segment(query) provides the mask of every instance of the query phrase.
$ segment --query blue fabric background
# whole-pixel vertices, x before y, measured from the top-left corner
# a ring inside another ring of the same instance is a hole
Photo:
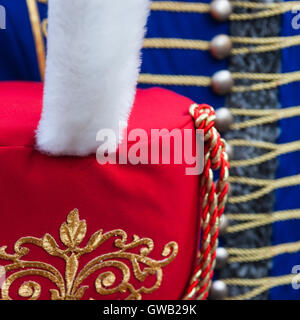
[[[4,6],[6,10],[6,30],[0,30],[0,80],[38,80],[40,79],[36,56],[35,49],[27,7],[26,1],[7,0],[0,0],[0,5]]]
[[[162,49],[144,49],[143,56],[142,73],[166,74],[173,75],[196,75],[211,76],[217,71],[227,68],[227,60],[220,61],[213,58],[209,52],[196,50]],[[222,33],[228,33],[228,24],[216,22],[209,14],[162,12],[155,11],[151,13],[148,24],[147,38],[159,37],[210,40],[216,35]],[[216,107],[224,106],[224,97],[215,95],[210,88],[202,87],[167,86],[167,88],[189,97],[198,103],[206,102]],[[201,2],[211,2],[206,0]],[[148,87],[144,85],[140,87]],[[190,0],[188,2],[195,2]]]

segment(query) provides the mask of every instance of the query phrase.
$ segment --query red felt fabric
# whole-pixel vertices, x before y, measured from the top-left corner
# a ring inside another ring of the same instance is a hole
[[[163,280],[159,289],[149,294],[143,294],[143,299],[181,299],[188,284],[196,258],[200,227],[199,176],[189,176],[185,174],[186,165],[101,165],[97,163],[95,155],[83,158],[67,157],[52,157],[42,154],[35,149],[35,133],[41,113],[42,101],[42,83],[7,83],[0,83],[0,225],[0,247],[7,246],[7,252],[13,255],[15,242],[22,237],[29,236],[41,238],[47,233],[53,236],[61,249],[65,248],[59,237],[59,229],[70,211],[79,208],[80,219],[85,219],[87,224],[87,234],[81,245],[85,245],[92,235],[101,228],[105,233],[118,228],[126,231],[129,243],[134,235],[153,239],[154,248],[149,257],[159,260],[164,259],[161,255],[164,245],[171,241],[177,241],[179,248],[178,257],[163,269]],[[165,128],[194,129],[194,123],[188,112],[192,101],[166,90],[156,88],[144,90],[138,90],[134,107],[129,120],[129,130],[133,128],[143,128],[147,130]],[[18,289],[24,282],[32,280],[42,285],[40,299],[50,299],[50,289],[57,289],[55,284],[41,276],[26,276],[15,280],[9,290],[10,298],[19,299]],[[22,259],[45,262],[54,266],[64,276],[66,263],[60,258],[51,256],[34,245],[25,245],[30,249],[30,253]],[[82,299],[124,299],[129,293],[117,293],[110,296],[100,296],[95,289],[95,280],[104,269],[96,272],[83,281],[82,285],[89,286]],[[94,251],[80,258],[79,271],[95,257],[107,252],[116,251],[112,239]],[[131,274],[131,282],[136,288],[153,285],[153,276],[142,283]],[[11,263],[0,258],[0,266]],[[7,276],[13,274],[7,271]]]

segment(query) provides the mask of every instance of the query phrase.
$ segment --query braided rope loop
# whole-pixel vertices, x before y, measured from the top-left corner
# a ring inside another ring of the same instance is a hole
[[[215,128],[215,110],[210,106],[205,104],[199,105],[194,103],[190,108],[190,113],[195,122],[196,129],[200,129],[204,131],[204,141],[205,145],[204,150],[204,169],[200,179],[201,189],[200,194],[202,206],[201,209],[201,245],[199,254],[197,264],[192,275],[191,281],[184,299],[187,300],[195,300],[193,299],[203,300],[207,299],[214,270],[216,255],[216,250],[218,246],[218,241],[220,218],[224,211],[224,207],[227,200],[229,171],[229,166],[228,157],[225,151],[225,142]],[[219,170],[219,180],[215,184],[213,170]]]

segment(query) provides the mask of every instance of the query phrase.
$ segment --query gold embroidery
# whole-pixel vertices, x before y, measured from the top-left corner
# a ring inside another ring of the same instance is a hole
[[[42,82],[44,80],[45,68],[45,49],[43,37],[42,32],[40,17],[38,9],[36,0],[26,0],[29,13],[30,20],[34,39],[35,44],[38,63],[41,78]],[[37,0],[42,3],[47,3],[47,1],[41,0]]]
[[[143,294],[148,294],[158,289],[162,282],[163,275],[162,268],[174,260],[178,252],[178,246],[176,242],[171,242],[165,245],[162,255],[165,259],[157,261],[148,257],[154,247],[153,241],[148,238],[141,238],[135,234],[132,242],[127,243],[127,233],[121,230],[115,230],[105,233],[101,230],[92,235],[85,247],[79,247],[86,235],[87,227],[85,220],[79,220],[79,214],[77,208],[68,215],[67,220],[60,226],[60,238],[66,249],[61,249],[51,235],[47,234],[41,239],[33,237],[23,237],[14,244],[14,254],[6,253],[6,246],[0,248],[0,259],[11,261],[12,263],[4,266],[6,273],[12,272],[3,283],[1,294],[2,300],[12,300],[8,293],[14,281],[25,276],[40,276],[49,280],[56,285],[57,289],[50,289],[51,300],[79,300],[83,297],[88,286],[81,286],[84,280],[101,269],[109,267],[119,271],[122,276],[121,284],[116,284],[117,277],[115,273],[111,271],[102,272],[95,281],[96,292],[101,295],[110,295],[116,293],[128,293],[126,299],[135,300],[141,299]],[[61,258],[65,261],[65,273],[64,277],[54,266],[43,262],[22,260],[29,254],[30,249],[22,245],[29,244],[40,247],[49,255]],[[79,272],[79,261],[81,256],[93,252],[106,241],[115,237],[117,237],[114,241],[114,246],[119,250],[101,255],[91,260]],[[21,297],[36,301],[41,295],[41,285],[34,281],[27,281],[19,288],[18,293]],[[142,283],[150,276],[155,277],[155,284],[149,288],[143,286],[137,290],[130,282],[131,278],[131,272],[128,265],[115,259],[127,260],[132,267],[134,277]],[[140,248],[139,253],[133,253],[128,250]],[[141,264],[145,267],[141,270]]]

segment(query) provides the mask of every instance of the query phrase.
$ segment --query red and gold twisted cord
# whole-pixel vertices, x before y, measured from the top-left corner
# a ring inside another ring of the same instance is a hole
[[[225,142],[215,128],[215,112],[213,108],[205,104],[199,105],[195,104],[190,107],[190,113],[194,119],[196,128],[204,131],[204,170],[201,177],[201,194],[200,194],[202,206],[201,219],[201,246],[197,264],[193,273],[191,281],[184,299],[190,300],[194,299],[205,300],[208,296],[215,265],[216,254],[216,250],[218,246],[218,242],[220,218],[224,211],[224,207],[227,199],[228,188],[229,166],[228,157],[225,151]],[[220,170],[219,181],[215,184],[213,178],[213,170]]]

